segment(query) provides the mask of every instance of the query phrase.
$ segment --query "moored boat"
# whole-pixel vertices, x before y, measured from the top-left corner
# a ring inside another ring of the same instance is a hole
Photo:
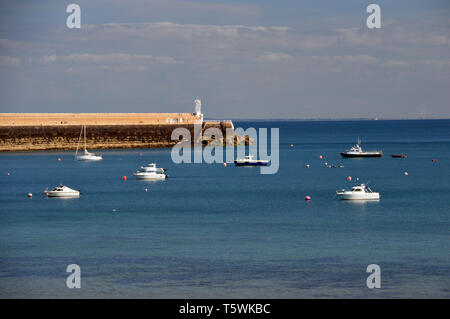
[[[234,161],[235,165],[238,166],[267,166],[268,164],[268,160],[262,160],[254,159],[252,155],[247,155],[243,158],[239,158]]]
[[[81,161],[98,161],[103,159],[101,155],[97,155],[93,153],[88,152],[87,148],[86,147],[86,125],[83,125],[81,130],[80,135],[78,142],[76,151],[75,156],[76,160]],[[78,150],[81,138],[83,132],[84,130],[84,152],[82,155],[78,155]]]
[[[78,197],[80,196],[80,192],[79,190],[75,190],[63,185],[59,185],[61,186],[56,187],[51,190],[46,189],[44,192],[48,197]]]
[[[346,190],[344,189],[336,191],[336,195],[341,198],[339,199],[346,200],[379,200],[381,195],[377,192],[373,192],[367,185],[363,184],[362,184],[358,186],[353,186],[351,190]]]
[[[160,179],[164,179],[168,177],[165,173],[166,169],[156,167],[156,163],[150,163],[149,165],[143,166],[137,171],[132,174],[138,179],[148,179],[146,180],[155,179],[153,180]]]
[[[381,157],[382,155],[382,151],[375,150],[373,151],[363,151],[361,147],[361,142],[359,138],[357,144],[352,147],[348,150],[339,154],[345,158],[366,157]]]
[[[394,158],[406,158],[406,155],[404,154],[392,154],[391,157]]]

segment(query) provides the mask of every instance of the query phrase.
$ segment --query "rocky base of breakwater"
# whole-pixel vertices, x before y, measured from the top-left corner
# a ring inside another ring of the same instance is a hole
[[[248,135],[243,136],[235,134],[231,137],[223,137],[215,139],[216,138],[203,138],[202,140],[202,144],[204,145],[219,146],[229,146],[250,145],[254,145],[254,139],[249,137]]]
[[[178,124],[164,124],[160,125],[92,125],[88,126],[86,136],[86,147],[91,150],[106,149],[151,148],[158,148],[171,147],[175,145],[179,142],[171,139],[172,131],[177,128],[181,127],[186,128],[194,137],[194,124],[188,124],[182,125]],[[38,126],[0,126],[0,152],[29,151],[64,150],[76,150],[80,136],[81,126],[77,125],[51,125],[45,126],[42,125]],[[250,145],[254,142],[247,137],[235,135],[228,140],[224,139],[202,139],[202,144],[207,145],[211,143],[215,145]],[[215,127],[219,129],[225,137],[227,127],[230,128],[230,123],[208,123],[208,127]],[[84,141],[82,138],[80,147],[84,147]]]

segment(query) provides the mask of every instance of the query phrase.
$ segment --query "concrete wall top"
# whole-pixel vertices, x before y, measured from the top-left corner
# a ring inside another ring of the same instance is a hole
[[[201,118],[190,113],[0,113],[0,126],[21,126],[76,125],[123,125],[168,124],[192,124]]]

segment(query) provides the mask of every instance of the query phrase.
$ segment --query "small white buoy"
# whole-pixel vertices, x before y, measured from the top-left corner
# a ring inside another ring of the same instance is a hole
[[[30,198],[33,196],[32,193],[29,193],[26,195]]]
[[[10,173],[8,171],[7,176],[10,176]]]
[[[116,212],[116,209],[112,209],[113,212]]]
[[[408,172],[404,172],[404,175],[407,176],[408,174]]]
[[[306,164],[306,168],[310,168],[310,164]]]
[[[145,188],[145,192],[148,192],[148,188]]]

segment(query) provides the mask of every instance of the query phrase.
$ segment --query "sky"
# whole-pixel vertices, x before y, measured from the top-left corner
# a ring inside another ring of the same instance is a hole
[[[422,118],[450,118],[450,0],[335,1],[251,0],[232,1],[162,0],[49,0],[9,1],[1,0],[0,5],[0,112],[194,112],[194,98],[201,98],[205,118],[224,119],[257,119]],[[81,6],[81,29],[68,29],[66,8],[71,2]],[[368,29],[366,8],[372,2],[381,7],[381,29]]]

